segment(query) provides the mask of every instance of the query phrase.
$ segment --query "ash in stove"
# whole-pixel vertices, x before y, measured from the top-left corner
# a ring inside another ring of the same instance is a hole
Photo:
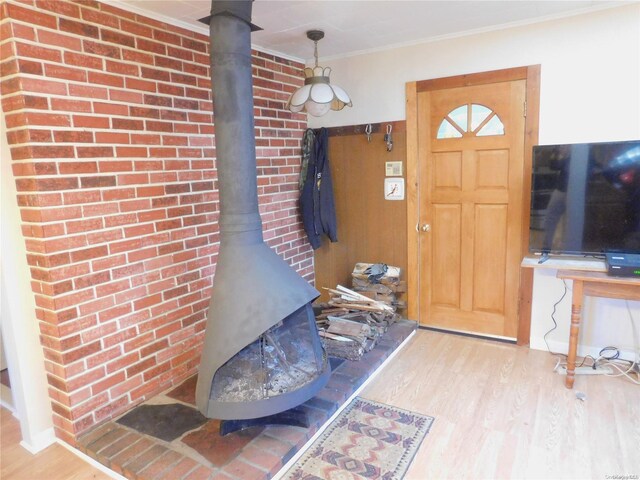
[[[216,373],[213,379],[210,398],[219,402],[245,402],[262,400],[297,390],[314,381],[323,370],[326,362],[323,351],[313,341],[314,337],[309,329],[316,326],[308,321],[309,309],[303,308],[268,330],[224,364]]]

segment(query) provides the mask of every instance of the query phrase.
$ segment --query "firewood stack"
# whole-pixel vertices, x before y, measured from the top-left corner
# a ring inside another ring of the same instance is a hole
[[[357,263],[352,273],[352,285],[354,290],[363,295],[378,301],[388,304],[398,310],[402,310],[406,308],[406,302],[397,299],[397,294],[406,292],[406,282],[400,280],[401,269],[398,267],[381,264]]]
[[[317,305],[321,310],[316,317],[318,329],[329,356],[354,360],[360,359],[364,353],[372,349],[390,324],[401,318],[395,311],[402,307],[402,303],[397,301],[395,293],[406,290],[406,285],[399,281],[400,269],[396,267],[390,267],[374,264],[375,268],[370,268],[372,264],[357,263],[353,273],[354,290],[339,285],[335,288],[325,288],[330,294],[330,302]],[[375,274],[366,273],[367,269]]]

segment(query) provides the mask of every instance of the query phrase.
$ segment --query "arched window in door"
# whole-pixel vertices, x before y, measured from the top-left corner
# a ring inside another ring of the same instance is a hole
[[[436,139],[461,138],[464,136],[487,136],[504,135],[504,126],[498,115],[486,106],[479,104],[466,104],[458,107],[449,112],[442,121],[438,129]]]

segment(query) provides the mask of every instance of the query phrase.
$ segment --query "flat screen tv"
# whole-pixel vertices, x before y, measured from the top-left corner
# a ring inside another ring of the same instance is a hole
[[[533,154],[532,194],[530,224],[530,252],[537,253],[588,255],[602,255],[608,252],[622,252],[640,254],[640,140],[620,142],[534,146]]]

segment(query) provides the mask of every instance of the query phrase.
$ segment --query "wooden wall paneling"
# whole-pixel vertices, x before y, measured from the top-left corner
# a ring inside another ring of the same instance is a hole
[[[387,153],[384,138],[384,128],[377,128],[378,133],[372,134],[370,143],[363,133],[330,135],[329,142],[329,159],[332,173],[338,230],[338,242],[332,243],[324,236],[322,245],[314,254],[316,286],[322,293],[321,301],[329,299],[323,287],[334,288],[336,284],[351,286],[351,273],[356,262],[383,263],[400,267],[402,271],[402,279],[406,280],[407,260],[407,234],[406,201],[384,200],[385,161],[403,161],[403,175],[406,179],[406,134],[404,128],[396,128],[399,122],[393,122],[393,150]]]

